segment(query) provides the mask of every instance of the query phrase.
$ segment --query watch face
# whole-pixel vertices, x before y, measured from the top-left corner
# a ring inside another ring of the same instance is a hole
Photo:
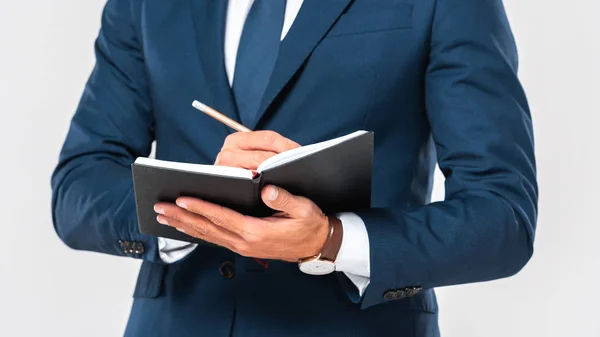
[[[333,262],[321,260],[315,260],[317,259],[303,262],[299,265],[300,270],[306,274],[315,275],[323,275],[331,273],[335,270],[335,265]]]

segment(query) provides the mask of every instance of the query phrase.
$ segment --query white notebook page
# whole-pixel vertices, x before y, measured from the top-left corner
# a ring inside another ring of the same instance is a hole
[[[150,158],[140,157],[136,159],[135,163],[140,165],[171,169],[176,170],[199,173],[203,173],[213,175],[242,178],[252,179],[253,175],[251,171],[242,168],[222,166],[196,164],[166,161]]]
[[[258,166],[257,170],[258,172],[280,166],[297,159],[320,151],[326,148],[334,146],[348,140],[367,133],[367,131],[357,131],[347,135],[326,141],[304,146],[284,152],[278,154],[266,160]]]

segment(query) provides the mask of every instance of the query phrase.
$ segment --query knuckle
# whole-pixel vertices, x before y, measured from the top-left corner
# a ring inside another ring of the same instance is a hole
[[[287,139],[285,144],[286,150],[290,150],[295,148],[300,147],[300,145],[291,140]]]
[[[311,207],[301,206],[300,206],[298,210],[298,214],[303,218],[310,218],[313,214],[314,213]]]
[[[208,236],[208,228],[207,224],[203,223],[201,223],[195,226],[196,229],[198,234],[204,237]]]
[[[264,131],[262,135],[263,138],[262,139],[265,143],[270,144],[274,144],[278,137],[278,135],[276,132],[272,131]]]
[[[202,209],[195,201],[191,201],[187,203],[186,211],[187,209],[188,214],[195,215],[200,214],[202,213]]]
[[[230,150],[225,149],[218,153],[216,163],[222,165],[228,164],[232,162],[234,157],[234,153]]]
[[[221,165],[223,162],[223,151],[222,151],[218,153],[215,161],[215,165]]]
[[[167,215],[167,217],[177,221],[179,222],[183,222],[183,220],[181,212],[178,210],[173,210],[165,214],[166,217]]]
[[[208,216],[208,219],[212,222],[218,225],[227,223],[226,222],[226,220],[224,216],[220,214],[212,214]]]
[[[257,233],[248,233],[244,235],[244,237],[245,241],[249,244],[257,244],[261,242],[262,241],[262,237],[261,234]]]
[[[235,251],[239,254],[245,257],[249,257],[251,255],[250,251],[251,252],[250,246],[248,243],[244,242],[240,242],[233,245],[233,250]]]
[[[259,164],[261,163],[268,158],[266,154],[262,152],[258,151],[254,151],[252,155],[252,159],[254,163]]]
[[[262,242],[266,239],[265,235],[265,231],[263,227],[260,226],[256,227],[250,226],[246,225],[244,225],[245,230],[241,237],[243,237],[245,242],[252,245],[256,245],[261,243]]]
[[[204,215],[208,220],[217,225],[221,223],[220,221],[220,217],[217,215]]]
[[[284,207],[290,206],[291,202],[292,204],[292,198],[291,200],[290,196],[285,193],[280,192],[279,196],[278,196],[277,200],[280,205]]]
[[[236,142],[234,141],[239,137],[238,134],[239,133],[233,133],[228,135],[227,135],[224,142],[224,147],[228,146],[226,145],[230,145]]]

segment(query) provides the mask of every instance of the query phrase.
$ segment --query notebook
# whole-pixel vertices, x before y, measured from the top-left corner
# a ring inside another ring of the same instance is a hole
[[[200,240],[158,223],[153,207],[156,202],[163,201],[174,202],[179,196],[191,196],[222,205],[247,215],[261,217],[270,215],[274,212],[261,201],[261,190],[265,185],[272,184],[283,188],[294,194],[306,197],[313,201],[326,213],[349,211],[370,207],[371,193],[371,181],[374,133],[365,131],[357,131],[344,136],[290,150],[276,155],[264,161],[255,172],[241,168],[177,162],[141,157],[132,164],[132,171],[139,227],[142,234],[200,243]]]

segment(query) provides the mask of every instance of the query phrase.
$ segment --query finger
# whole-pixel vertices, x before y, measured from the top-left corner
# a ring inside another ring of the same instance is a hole
[[[238,132],[230,135],[226,138],[223,148],[224,149],[258,150],[279,153],[299,147],[299,144],[273,131],[265,130],[260,131],[246,132]]]
[[[284,189],[271,185],[267,185],[261,192],[263,202],[269,207],[275,210],[284,212],[294,218],[309,218],[317,209],[311,201],[303,197],[293,195]]]
[[[179,221],[174,218],[170,218],[164,215],[159,214],[157,217],[157,221],[162,224],[172,227],[183,233],[202,240],[208,242],[230,249],[235,246],[236,239],[223,233],[219,233],[220,228],[212,224],[212,228],[210,228],[211,225],[208,220],[206,226],[198,224],[192,224]]]
[[[243,215],[228,208],[192,197],[181,197],[176,200],[176,204],[181,208],[202,216],[217,226],[221,227],[242,237],[248,231],[246,217]]]
[[[254,150],[250,151],[243,150],[223,149],[217,156],[215,163],[215,165],[235,167],[239,167],[244,168],[250,170],[255,170],[262,162],[271,157],[278,154],[274,152]]]
[[[181,208],[174,204],[170,203],[157,203],[155,206],[155,210],[158,214],[170,219],[175,220],[186,225],[186,228],[191,228],[196,233],[205,237],[213,235],[223,237],[229,241],[233,241],[241,239],[240,236],[224,228],[217,226],[205,217]]]

